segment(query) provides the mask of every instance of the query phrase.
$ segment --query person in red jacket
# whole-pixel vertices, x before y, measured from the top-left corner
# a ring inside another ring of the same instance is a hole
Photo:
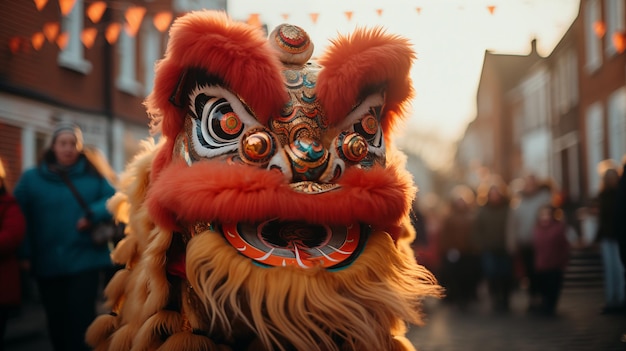
[[[567,226],[564,221],[558,218],[558,210],[550,205],[544,205],[539,209],[537,222],[534,227],[533,234],[533,242],[535,253],[535,257],[534,261],[538,288],[541,298],[541,308],[540,312],[547,315],[551,315],[555,313],[559,297],[561,292],[564,272],[568,262],[570,246],[566,236]]]
[[[5,179],[6,173],[0,159],[0,288],[0,330],[0,351],[4,349],[3,342],[8,317],[12,310],[19,306],[21,302],[20,277],[20,271],[17,253],[19,247],[25,234],[25,221],[17,202],[9,192],[5,183]]]

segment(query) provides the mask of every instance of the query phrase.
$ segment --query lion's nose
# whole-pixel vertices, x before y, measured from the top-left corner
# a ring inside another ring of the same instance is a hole
[[[293,181],[313,181],[318,180],[327,167],[329,159],[329,154],[327,150],[319,141],[306,137],[302,137],[295,140],[286,147],[285,150],[291,164]]]

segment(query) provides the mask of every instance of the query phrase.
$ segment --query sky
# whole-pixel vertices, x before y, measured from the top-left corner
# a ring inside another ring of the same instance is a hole
[[[289,23],[303,28],[310,36],[315,46],[314,56],[319,56],[336,36],[350,34],[355,28],[383,26],[387,32],[404,36],[410,40],[417,55],[411,74],[416,92],[404,134],[399,137],[401,147],[420,154],[433,169],[445,169],[451,164],[456,142],[461,138],[468,124],[476,116],[476,95],[485,49],[497,53],[527,55],[530,51],[532,38],[537,38],[538,53],[543,56],[549,55],[578,14],[579,0],[314,0],[228,0],[228,12],[233,19],[244,20],[252,14],[258,14],[261,22],[265,23],[270,31],[280,23]],[[349,11],[353,13],[349,20],[345,13]],[[311,14],[317,14],[317,21],[313,21]]]

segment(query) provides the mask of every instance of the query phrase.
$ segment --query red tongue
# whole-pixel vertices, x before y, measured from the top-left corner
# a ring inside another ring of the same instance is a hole
[[[167,252],[166,257],[167,258],[166,265],[166,270],[168,274],[186,279],[186,246],[183,239],[181,234],[175,232],[171,244]]]

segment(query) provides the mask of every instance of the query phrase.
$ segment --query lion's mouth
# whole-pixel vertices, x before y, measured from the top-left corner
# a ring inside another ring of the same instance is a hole
[[[346,225],[330,225],[314,224],[301,221],[288,221],[270,220],[258,223],[240,223],[224,224],[212,227],[220,231],[228,243],[232,246],[241,254],[264,266],[284,266],[293,265],[303,268],[321,267],[326,268],[341,268],[352,262],[359,254],[369,233],[368,227],[360,224]]]

